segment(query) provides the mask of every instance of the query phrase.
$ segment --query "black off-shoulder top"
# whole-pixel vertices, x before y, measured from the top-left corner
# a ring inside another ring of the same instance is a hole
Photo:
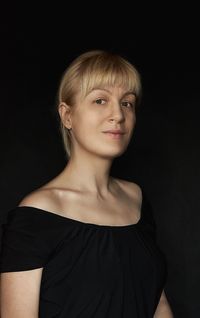
[[[9,211],[6,222],[3,226],[2,245],[0,263],[0,272],[25,271],[43,267],[40,290],[39,318],[153,318],[154,314],[167,278],[167,265],[165,256],[159,247],[156,240],[156,226],[151,205],[142,189],[142,202],[140,219],[136,224],[118,225],[103,225],[83,222],[31,206],[18,206]]]

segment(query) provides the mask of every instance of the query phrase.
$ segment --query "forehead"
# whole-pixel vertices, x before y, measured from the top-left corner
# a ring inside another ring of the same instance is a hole
[[[102,71],[95,71],[82,74],[82,75],[79,79],[80,88],[81,94],[83,97],[87,96],[90,91],[97,89],[106,89],[117,88],[117,87],[125,90],[135,92],[137,96],[138,90],[138,79],[135,73],[130,71],[130,72],[124,70],[120,70],[120,73],[115,70],[111,71],[109,70],[105,71],[101,70]]]
[[[98,87],[93,87],[92,89],[88,91],[87,95],[94,93],[99,93],[97,92],[102,91],[107,93],[111,95],[113,94],[122,95],[122,96],[127,95],[135,96],[135,94],[134,90],[131,90],[127,87],[116,86],[100,87],[96,86]]]

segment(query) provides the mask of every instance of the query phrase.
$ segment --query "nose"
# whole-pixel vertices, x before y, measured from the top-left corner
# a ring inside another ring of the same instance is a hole
[[[111,109],[110,120],[115,120],[117,122],[123,122],[125,120],[125,116],[123,111],[119,103],[115,102],[117,103],[113,103]]]

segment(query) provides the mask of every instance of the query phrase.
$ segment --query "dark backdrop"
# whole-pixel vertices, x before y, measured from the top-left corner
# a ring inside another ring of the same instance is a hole
[[[102,10],[98,17],[94,13],[77,20],[77,12],[68,10],[52,11],[50,16],[48,9],[43,11],[26,8],[25,13],[21,15],[10,13],[2,20],[1,35],[1,89],[1,177],[0,181],[1,193],[1,223],[5,223],[7,212],[12,208],[29,192],[47,182],[60,172],[66,164],[65,157],[54,113],[55,98],[60,77],[65,68],[74,57],[87,50],[94,49],[107,49],[121,54],[135,64],[142,76],[143,90],[143,100],[137,116],[137,122],[132,141],[126,153],[114,161],[111,174],[122,178],[133,181],[143,186],[152,204],[157,225],[157,235],[158,243],[166,255],[168,266],[168,279],[165,291],[176,318],[196,318],[200,316],[200,210],[199,189],[200,171],[199,166],[200,158],[199,139],[200,135],[199,88],[199,79],[200,75],[197,44],[198,38],[196,34],[198,28],[195,18],[187,8],[184,16],[182,11],[177,11],[175,17],[170,9],[165,18],[160,13],[160,18],[155,20],[156,15],[147,19],[148,9],[144,17],[144,11],[137,11],[139,22],[135,20],[136,14],[133,10],[128,16],[127,11],[116,16],[112,10],[109,12]],[[193,22],[187,22],[190,17]]]

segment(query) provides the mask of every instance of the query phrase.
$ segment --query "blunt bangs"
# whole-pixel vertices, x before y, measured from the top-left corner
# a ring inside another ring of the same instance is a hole
[[[127,90],[133,92],[136,96],[137,102],[140,98],[141,92],[141,87],[140,76],[136,69],[131,65],[118,57],[113,57],[115,58],[109,60],[108,58],[104,59],[98,59],[91,61],[85,61],[81,66],[79,73],[79,85],[82,98],[85,98],[93,89],[98,88],[100,89],[108,87],[117,86],[122,87]]]

